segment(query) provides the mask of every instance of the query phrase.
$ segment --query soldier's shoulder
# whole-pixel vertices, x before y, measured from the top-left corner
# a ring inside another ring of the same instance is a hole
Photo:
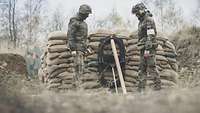
[[[80,24],[80,22],[78,18],[76,17],[71,17],[70,20],[69,24],[73,26],[79,26]]]
[[[71,17],[70,20],[70,22],[78,22],[79,21],[77,17]]]
[[[145,18],[146,21],[152,21],[153,23],[154,20],[152,16],[148,16],[148,14]]]

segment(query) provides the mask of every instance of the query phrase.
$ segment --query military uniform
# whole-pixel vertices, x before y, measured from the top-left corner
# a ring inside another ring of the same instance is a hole
[[[68,25],[68,31],[67,35],[68,39],[68,44],[71,50],[74,57],[74,64],[75,81],[79,81],[79,77],[83,74],[84,60],[83,54],[87,51],[87,43],[88,27],[86,22],[83,21],[88,17],[88,16],[91,12],[91,8],[87,5],[81,5],[79,9],[79,10],[78,14],[74,17],[71,18]]]
[[[72,51],[85,51],[86,47],[86,45],[88,29],[87,23],[81,20],[79,15],[75,16],[77,17],[72,17],[70,20],[68,27],[68,31],[67,35],[69,43],[69,46]]]
[[[152,14],[148,11],[144,5],[144,4],[140,3],[142,4],[137,4],[137,5],[133,7],[132,13],[136,14],[139,20],[138,29],[138,46],[140,50],[140,63],[138,77],[139,82],[138,86],[138,90],[140,91],[144,89],[146,84],[147,73],[149,72],[150,75],[153,76],[154,85],[154,89],[156,90],[160,90],[161,88],[161,84],[160,77],[158,73],[158,71],[156,67],[156,57],[155,59],[156,53],[156,49],[157,45],[155,37],[156,37],[157,33],[155,23],[152,17]]]

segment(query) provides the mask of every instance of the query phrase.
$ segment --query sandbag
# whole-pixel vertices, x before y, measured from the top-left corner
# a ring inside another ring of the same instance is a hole
[[[131,56],[127,58],[129,62],[130,61],[136,62],[140,61],[140,56],[138,56],[134,55],[136,56]]]
[[[59,69],[55,71],[51,74],[49,74],[49,79],[54,78],[61,73],[65,72],[66,70],[64,67],[63,69]]]
[[[50,66],[47,70],[49,74],[51,74],[57,70],[61,69],[65,69],[69,67],[69,65],[65,64],[58,64],[60,65],[56,65]]]
[[[58,45],[66,45],[66,40],[49,40],[48,43],[49,48],[50,47]]]
[[[169,64],[165,65],[161,65],[163,64],[159,65],[162,69],[171,69],[171,66]]]
[[[67,40],[67,33],[66,32],[58,31],[54,31],[56,32],[52,32],[48,34],[48,41],[51,40]]]
[[[132,82],[125,81],[125,86],[128,87],[132,87],[137,86]]]
[[[69,50],[69,48],[65,45],[54,45],[56,46],[48,47],[48,52],[53,53],[54,53],[57,52],[55,53],[68,52]]]
[[[48,67],[49,66],[62,64],[66,64],[73,63],[73,58],[69,59],[63,59],[65,58],[61,59],[49,60],[47,62]]]
[[[175,53],[165,51],[164,54],[165,57],[174,58],[178,57],[177,56],[177,54]]]
[[[135,51],[137,50],[133,51],[126,52],[126,55],[127,57],[136,56],[134,55],[139,56],[140,55],[140,51]]]
[[[85,74],[79,78],[84,82],[85,81],[97,81],[98,80],[98,76],[94,73],[95,74]]]
[[[138,71],[139,67],[137,66],[131,66],[127,65],[125,68],[127,70],[129,70]]]
[[[168,61],[166,58],[166,57],[160,55],[156,55],[156,60],[159,61]]]
[[[82,84],[81,85],[82,88],[87,89],[93,89],[100,88],[100,84],[98,83],[96,82],[98,81],[94,81],[90,82],[86,82]]]
[[[52,60],[53,60],[59,57],[60,55],[60,53],[47,53],[47,59]]]
[[[130,67],[135,66],[139,66],[140,64],[141,63],[137,61],[133,62],[135,61],[130,61],[125,65],[132,66]]]
[[[124,79],[125,81],[133,83],[137,83],[137,78],[136,77],[134,78],[135,77],[125,76]]]
[[[178,73],[173,70],[166,69],[160,72],[161,79],[162,77],[163,79],[171,81],[175,83],[177,82],[179,75],[177,74]]]
[[[57,88],[62,85],[60,84],[62,83],[55,83],[53,84],[48,84],[47,89],[51,90],[52,89]]]
[[[167,57],[167,60],[171,63],[176,63],[177,62],[175,58],[173,58]]]
[[[137,44],[138,40],[139,39],[132,39],[127,41],[128,45],[129,47],[129,45],[133,45]]]
[[[50,79],[49,82],[48,80],[49,84],[60,83],[61,83],[62,79],[58,78],[52,78],[54,79]]]
[[[70,80],[74,78],[72,77],[76,74],[72,73],[71,73],[64,71],[66,72],[63,72],[59,74],[55,77],[60,78],[63,80]]]
[[[161,46],[163,45],[158,44],[158,48],[157,46],[156,51],[164,51],[163,47]]]
[[[166,47],[175,51],[176,50],[174,45],[169,41],[166,41],[165,44]]]
[[[133,50],[138,50],[138,49],[137,45],[131,45],[126,48],[126,52],[135,51]]]
[[[125,76],[129,76],[132,77],[137,78],[138,74],[138,72],[133,70],[125,70]]]

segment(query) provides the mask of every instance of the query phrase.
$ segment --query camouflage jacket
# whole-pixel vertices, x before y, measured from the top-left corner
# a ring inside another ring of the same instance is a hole
[[[152,42],[152,43],[156,43],[156,42],[155,38],[157,34],[156,27],[155,23],[152,16],[151,16],[147,13],[140,21],[138,25],[138,45],[142,45],[144,46],[147,41],[147,37],[148,38],[150,37]],[[149,36],[147,32],[148,30],[152,30],[153,31],[155,35],[152,36],[151,34],[151,37]]]
[[[80,19],[79,15],[76,16],[71,18],[69,23],[68,26],[68,31],[67,35],[68,39],[68,43],[71,50],[84,51],[85,48],[86,50],[86,45],[88,32],[88,28],[87,23],[83,21]]]

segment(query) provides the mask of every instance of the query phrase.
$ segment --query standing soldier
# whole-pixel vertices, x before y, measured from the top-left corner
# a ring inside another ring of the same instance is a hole
[[[85,52],[86,54],[87,50],[87,46],[86,41],[87,43],[88,28],[87,23],[83,21],[92,13],[91,7],[85,4],[83,5],[81,5],[78,12],[76,16],[71,18],[69,23],[68,26],[68,30],[67,34],[69,47],[70,47],[72,55],[74,56],[75,72],[75,78],[74,78],[76,82],[79,82],[79,78],[83,73],[83,63],[84,65],[83,56]]]
[[[139,21],[138,28],[138,47],[140,50],[140,64],[138,76],[139,80],[138,89],[140,92],[144,90],[145,89],[147,74],[147,69],[152,77],[153,75],[154,86],[154,90],[160,90],[161,88],[161,82],[160,77],[158,73],[158,71],[156,67],[156,59],[155,57],[156,53],[156,49],[158,45],[155,38],[157,34],[155,23],[152,16],[153,16],[143,3],[140,3],[133,6],[132,10],[132,14],[135,14],[137,17]]]

